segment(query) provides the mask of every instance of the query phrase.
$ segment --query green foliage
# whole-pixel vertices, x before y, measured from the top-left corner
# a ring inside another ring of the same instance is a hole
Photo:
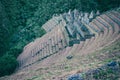
[[[0,58],[0,76],[8,75],[12,73],[16,67],[17,66],[17,62],[14,56],[7,54],[6,54]]]
[[[16,58],[18,57],[18,56],[22,51],[22,49],[20,48],[18,48],[14,47],[16,48],[11,48],[7,53],[7,54],[12,55]]]
[[[110,80],[115,80],[115,78],[118,78],[119,74],[118,76],[119,73],[118,72],[111,69],[112,68],[107,68],[109,69],[102,70],[98,73],[93,75],[93,79],[94,78],[98,80],[102,79],[103,80],[107,80],[105,79]]]
[[[117,8],[115,7],[120,7],[120,0],[96,0],[97,4],[98,4],[97,9],[101,11],[106,11],[110,9]]]

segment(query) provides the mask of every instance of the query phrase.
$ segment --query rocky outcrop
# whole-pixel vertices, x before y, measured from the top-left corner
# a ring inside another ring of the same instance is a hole
[[[67,80],[101,80],[108,79],[112,80],[117,79],[120,77],[120,72],[119,74],[120,70],[120,61],[112,61],[98,68],[92,70],[88,70],[88,71],[83,73],[79,73],[69,76]]]

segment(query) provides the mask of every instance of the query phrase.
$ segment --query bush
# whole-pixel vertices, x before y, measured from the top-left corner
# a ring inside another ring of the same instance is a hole
[[[14,72],[15,69],[17,65],[17,63],[16,58],[12,55],[6,54],[0,58],[0,76],[8,75]]]
[[[12,48],[7,52],[8,53],[6,54],[13,55],[16,59],[21,52],[22,52],[22,47],[21,49],[19,48],[14,47],[16,48]]]

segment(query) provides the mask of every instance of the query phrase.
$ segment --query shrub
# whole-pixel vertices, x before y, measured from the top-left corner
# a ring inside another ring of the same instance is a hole
[[[18,57],[18,56],[22,51],[22,47],[21,49],[19,48],[12,48],[6,53],[12,55],[16,58]]]
[[[0,76],[8,75],[12,73],[12,71],[13,73],[17,65],[17,63],[16,58],[12,55],[6,54],[0,58]]]

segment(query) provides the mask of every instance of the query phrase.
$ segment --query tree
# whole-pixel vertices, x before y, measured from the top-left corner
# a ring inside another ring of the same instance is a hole
[[[12,55],[6,54],[0,58],[0,76],[8,75],[14,72],[15,69],[17,65],[17,63],[16,58]]]

